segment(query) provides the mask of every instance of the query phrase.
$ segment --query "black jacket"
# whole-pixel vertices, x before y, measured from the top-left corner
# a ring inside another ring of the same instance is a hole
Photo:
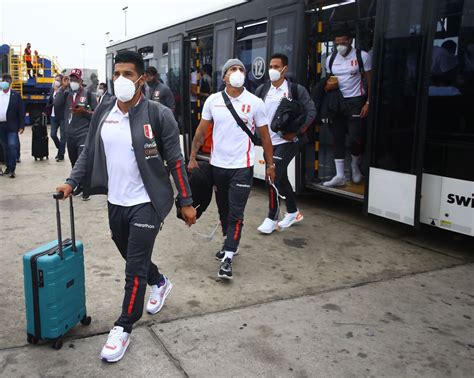
[[[25,127],[25,110],[23,101],[20,94],[10,89],[10,97],[9,104],[7,109],[6,118],[6,122],[0,122],[0,127],[5,127],[5,131],[11,133],[17,132]]]

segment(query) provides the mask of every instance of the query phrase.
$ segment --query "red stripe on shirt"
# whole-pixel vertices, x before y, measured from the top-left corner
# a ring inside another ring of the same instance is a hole
[[[176,163],[176,167],[178,178],[178,179],[182,194],[183,197],[187,197],[187,193],[182,174],[181,169],[181,164],[180,160],[177,160]]]
[[[130,301],[128,309],[128,315],[132,314],[134,302],[136,297],[136,295],[138,288],[138,276],[135,276],[134,280],[134,284]]]

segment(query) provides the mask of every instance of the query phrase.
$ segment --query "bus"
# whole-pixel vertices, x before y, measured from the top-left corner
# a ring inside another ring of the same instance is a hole
[[[344,187],[328,188],[322,184],[335,175],[330,121],[317,121],[312,127],[311,143],[304,146],[288,168],[291,183],[297,193],[322,191],[363,201],[365,212],[416,227],[421,223],[474,237],[474,0],[260,0],[242,3],[108,46],[106,56],[106,73],[108,84],[112,88],[113,58],[119,51],[132,50],[141,53],[147,65],[156,66],[163,80],[174,92],[176,103],[175,115],[180,127],[182,147],[185,157],[189,157],[192,139],[199,120],[204,99],[199,92],[199,79],[204,70],[211,74],[212,91],[217,92],[222,86],[221,71],[225,60],[238,57],[247,66],[246,87],[251,92],[268,79],[268,58],[275,52],[285,53],[289,58],[289,78],[305,86],[312,93],[325,74],[325,60],[333,51],[334,33],[343,28],[352,30],[354,47],[368,52],[372,60],[373,83],[370,95],[370,113],[364,126],[363,181],[356,184],[349,179]],[[256,148],[255,178],[263,178],[265,165],[261,148]],[[346,161],[346,177],[350,177],[349,157]],[[203,152],[198,157],[208,159],[208,155]]]

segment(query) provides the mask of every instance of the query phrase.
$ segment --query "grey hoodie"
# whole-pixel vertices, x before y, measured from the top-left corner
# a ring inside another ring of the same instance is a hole
[[[159,217],[163,221],[173,206],[173,191],[168,173],[171,172],[179,194],[178,198],[181,206],[192,205],[193,201],[179,141],[179,130],[173,114],[170,109],[161,104],[146,99],[142,96],[140,102],[134,107],[129,109],[129,115],[132,143],[138,167],[146,190]],[[82,183],[85,195],[94,194],[108,194],[108,176],[105,151],[101,136],[102,125],[117,101],[115,97],[104,99],[94,112],[83,150],[66,182],[74,187]],[[153,135],[148,131],[151,124],[153,129]],[[167,167],[163,164],[166,160]]]

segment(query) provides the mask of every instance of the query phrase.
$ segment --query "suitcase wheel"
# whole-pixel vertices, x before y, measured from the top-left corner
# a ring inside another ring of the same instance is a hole
[[[87,326],[89,326],[91,323],[91,318],[90,316],[86,316],[80,321],[82,325]]]
[[[30,334],[28,334],[27,337],[27,342],[30,344],[37,344],[39,340],[37,338]]]
[[[53,342],[52,347],[52,348],[56,350],[60,350],[61,349],[63,345],[63,341],[62,338],[58,338],[60,339],[57,339]]]

